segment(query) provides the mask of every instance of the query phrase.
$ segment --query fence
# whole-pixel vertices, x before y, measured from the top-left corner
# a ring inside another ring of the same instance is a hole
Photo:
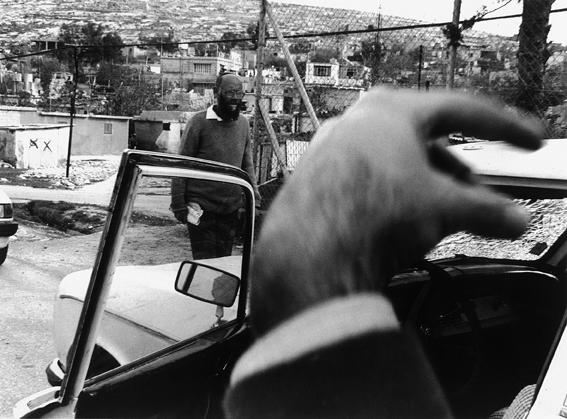
[[[257,94],[261,110],[255,117],[260,126],[269,120],[274,129],[258,129],[256,138],[259,149],[258,172],[262,182],[284,177],[286,171],[291,171],[307,147],[312,134],[323,120],[341,113],[373,85],[390,86],[397,89],[415,89],[425,93],[430,90],[447,88],[499,98],[521,112],[532,112],[547,122],[548,137],[566,138],[567,114],[567,98],[566,47],[560,44],[545,44],[545,35],[549,28],[541,24],[542,18],[548,19],[543,2],[550,8],[548,0],[529,2],[534,9],[523,12],[529,16],[522,22],[521,16],[507,16],[500,19],[511,19],[518,24],[519,35],[512,37],[497,36],[482,30],[489,20],[463,21],[458,26],[446,23],[428,24],[402,18],[352,10],[299,6],[273,1],[266,4],[266,9],[260,16],[260,23],[265,17],[267,41],[258,48],[262,60],[258,67],[263,75],[261,94]],[[552,13],[566,13],[565,8]]]
[[[263,190],[264,208],[268,207],[275,193],[308,147],[312,135],[325,119],[340,114],[374,85],[384,85],[399,89],[414,89],[426,94],[429,90],[450,88],[499,98],[522,111],[535,113],[547,122],[549,137],[567,138],[567,61],[567,46],[545,43],[546,26],[542,24],[548,18],[551,0],[525,1],[535,9],[526,11],[526,17],[508,16],[503,18],[517,23],[519,35],[514,37],[495,36],[483,30],[488,20],[463,21],[456,25],[445,23],[431,24],[373,13],[342,9],[301,6],[275,1],[258,1],[258,14],[242,27],[257,24],[255,31],[245,30],[240,34],[232,32],[203,39],[154,44],[133,44],[125,46],[131,53],[138,47],[160,51],[141,62],[129,56],[126,65],[131,70],[120,75],[120,87],[100,87],[101,81],[117,76],[115,68],[105,73],[103,64],[96,75],[87,66],[79,71],[78,63],[115,56],[116,46],[76,46],[66,51],[45,51],[34,55],[40,73],[50,71],[46,63],[48,57],[68,60],[66,67],[56,66],[62,78],[53,81],[62,96],[72,99],[63,109],[73,114],[78,106],[85,111],[110,112],[109,101],[101,108],[101,100],[92,105],[94,95],[113,99],[112,112],[128,115],[132,106],[140,101],[149,109],[175,109],[179,111],[194,111],[211,103],[214,78],[220,71],[235,71],[243,76],[251,112],[257,174]],[[78,83],[80,77],[90,79],[93,95],[83,95]],[[128,97],[126,88],[136,92],[136,101]],[[201,74],[211,61],[211,74]],[[162,66],[158,74],[151,70],[156,66]],[[566,8],[551,13],[566,14]],[[43,87],[36,84],[30,84],[30,89]],[[176,25],[184,21],[181,15]]]

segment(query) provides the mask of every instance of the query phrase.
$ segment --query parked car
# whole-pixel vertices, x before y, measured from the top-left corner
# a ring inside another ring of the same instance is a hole
[[[15,408],[15,417],[149,417],[153,416],[222,417],[220,402],[234,363],[252,342],[246,322],[248,275],[254,223],[254,205],[252,189],[245,174],[237,169],[188,158],[131,150],[124,155],[95,265],[86,288],[87,272],[74,273],[62,282],[55,313],[60,368],[63,379],[61,384],[20,401]],[[565,417],[567,389],[563,368],[567,361],[567,337],[564,316],[567,305],[567,160],[567,140],[548,140],[541,150],[529,153],[498,142],[470,143],[448,148],[473,167],[483,182],[513,197],[533,214],[530,229],[518,240],[486,239],[463,232],[447,237],[417,266],[400,273],[391,280],[386,291],[393,304],[400,322],[418,335],[457,418],[485,417],[510,404],[521,388],[536,384],[535,397],[528,419]],[[181,176],[189,182],[199,179],[240,185],[245,199],[245,219],[240,252],[227,259],[196,261],[181,259],[174,263],[141,263],[134,266],[118,266],[120,253],[124,251],[125,231],[139,185],[148,179],[168,179]],[[80,320],[64,324],[64,317],[76,318],[81,309]],[[219,284],[224,297],[215,297]]]
[[[8,251],[10,237],[16,233],[19,225],[14,220],[14,214],[12,202],[6,193],[0,190],[0,265],[3,264],[6,259]]]

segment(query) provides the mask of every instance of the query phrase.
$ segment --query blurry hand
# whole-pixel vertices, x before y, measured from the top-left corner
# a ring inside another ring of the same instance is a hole
[[[379,291],[394,274],[419,260],[446,235],[462,230],[489,236],[511,238],[521,235],[527,226],[529,214],[509,200],[478,184],[471,170],[433,141],[456,131],[489,140],[504,140],[525,148],[536,149],[543,132],[536,119],[517,116],[499,104],[476,97],[447,93],[420,93],[376,89],[368,93],[341,116],[323,124],[315,136],[310,147],[272,205],[255,248],[252,274],[251,309],[253,328],[260,334],[304,308],[336,296],[365,291]]]

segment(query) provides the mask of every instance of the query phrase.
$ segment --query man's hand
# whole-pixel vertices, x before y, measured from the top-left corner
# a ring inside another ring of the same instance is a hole
[[[173,211],[174,215],[174,216],[179,222],[183,223],[187,223],[188,210],[186,209],[182,209],[184,210]]]
[[[379,89],[369,92],[343,115],[328,122],[319,129],[306,153],[272,205],[255,248],[252,276],[251,311],[255,332],[262,334],[279,322],[312,305],[337,296],[364,291],[380,291],[391,276],[420,259],[445,236],[460,230],[496,237],[512,238],[521,235],[527,226],[529,214],[506,198],[498,195],[477,183],[471,171],[444,148],[435,144],[434,140],[455,132],[491,140],[505,140],[522,147],[536,149],[543,134],[541,126],[535,119],[517,116],[499,104],[476,97],[447,93],[398,92]]]

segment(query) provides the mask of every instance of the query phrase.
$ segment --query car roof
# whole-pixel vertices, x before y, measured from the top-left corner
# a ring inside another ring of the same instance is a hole
[[[567,181],[567,139],[547,139],[542,141],[542,147],[535,151],[523,149],[502,141],[488,141],[449,146],[447,148],[462,161],[471,167],[474,172],[482,176],[522,178],[526,179],[539,180]],[[554,182],[556,186],[564,182]]]

